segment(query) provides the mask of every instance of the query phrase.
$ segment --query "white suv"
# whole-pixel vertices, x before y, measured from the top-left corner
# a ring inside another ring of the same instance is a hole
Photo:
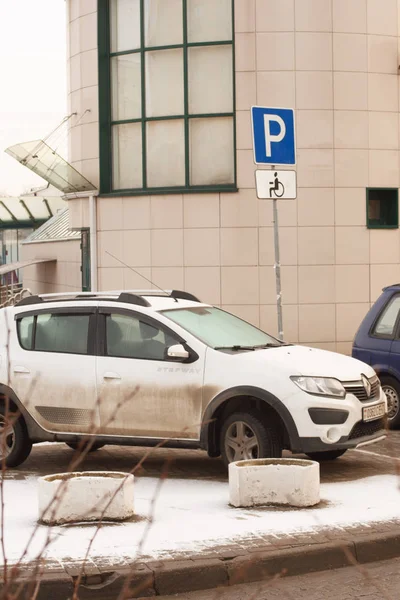
[[[24,298],[16,306],[0,309],[0,447],[7,466],[16,467],[27,458],[34,443],[45,441],[63,441],[72,447],[98,448],[106,444],[154,446],[164,440],[167,447],[205,449],[211,457],[222,456],[226,464],[243,458],[280,457],[284,448],[320,460],[337,458],[350,448],[380,440],[385,436],[386,399],[374,370],[366,364],[339,354],[283,343],[231,314],[201,302],[186,292],[157,293],[136,291],[34,296]]]

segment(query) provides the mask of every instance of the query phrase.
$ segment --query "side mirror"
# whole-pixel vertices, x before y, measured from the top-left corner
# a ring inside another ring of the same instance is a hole
[[[179,361],[183,361],[188,359],[191,357],[190,356],[189,352],[185,349],[183,345],[179,344],[175,345],[168,348],[166,353],[168,359]]]

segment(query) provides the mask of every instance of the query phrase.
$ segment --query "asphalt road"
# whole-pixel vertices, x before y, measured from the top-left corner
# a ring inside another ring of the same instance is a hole
[[[139,476],[157,477],[168,467],[168,478],[199,479],[223,481],[227,480],[227,473],[221,459],[209,459],[205,452],[190,450],[150,449],[135,447],[107,446],[85,457],[87,458],[74,470],[110,470],[128,472],[135,468],[142,459],[147,455],[144,465],[134,473]],[[360,449],[348,451],[341,459],[321,464],[321,482],[349,481],[379,474],[394,474],[400,467],[400,431],[390,432],[386,440]],[[64,444],[41,444],[35,445],[28,460],[18,468],[7,471],[6,477],[12,479],[22,479],[33,476],[52,474],[68,471],[74,455],[73,451]]]
[[[375,563],[361,567],[346,568],[295,577],[290,577],[259,583],[165,597],[157,597],[161,600],[318,600],[398,600],[400,596],[400,559],[390,561]]]

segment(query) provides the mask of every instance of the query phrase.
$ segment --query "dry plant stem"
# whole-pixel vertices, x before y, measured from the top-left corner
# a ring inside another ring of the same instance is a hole
[[[168,476],[170,466],[171,462],[171,458],[168,458],[164,464],[163,470],[157,484],[154,496],[153,496],[150,509],[150,517],[148,521],[144,532],[141,539],[136,553],[137,557],[140,556],[143,547],[153,524],[153,521],[156,504],[163,485]],[[126,578],[122,589],[117,599],[118,600],[126,600],[130,594],[129,589],[133,574],[133,568],[131,568],[131,573]],[[77,598],[73,598],[73,600],[78,600]]]
[[[67,488],[68,480],[64,480],[61,484],[55,497],[43,511],[45,516],[52,507],[51,515],[54,516],[59,506],[65,495]],[[79,445],[85,448],[79,454],[79,446],[75,458],[71,462],[69,466],[68,472],[72,472],[84,459],[87,455],[96,439],[89,439],[87,444],[83,438]],[[53,541],[51,538],[52,528],[49,527],[48,533],[41,549],[37,556],[32,563],[36,565],[34,570],[33,577],[37,578],[37,574],[40,567],[40,562],[44,553]],[[26,556],[33,539],[41,523],[37,523],[19,560],[16,565],[16,573],[20,567],[23,560]],[[130,394],[117,405],[115,414],[125,403],[130,401],[138,391],[138,386]],[[100,430],[94,425],[87,435],[95,435]],[[105,423],[106,427],[114,421],[115,415]],[[96,402],[97,407],[101,402],[99,397]],[[96,406],[93,412],[95,415]]]
[[[126,479],[129,475],[133,474],[140,469],[142,465],[145,461],[156,449],[160,448],[167,443],[167,440],[163,440],[155,447],[148,450],[137,465],[126,474],[126,477],[114,492],[107,504],[103,509],[94,534],[90,541],[80,572],[75,584],[75,588],[78,589],[84,573],[85,566],[89,556],[92,546],[103,523],[105,513],[117,494],[123,486]],[[143,537],[148,535],[146,534],[148,527],[146,529],[139,544],[138,553],[143,545]],[[150,508],[153,509],[155,505],[154,497]],[[156,490],[156,496],[159,492],[159,483]],[[171,461],[170,457],[166,462],[168,465]],[[150,522],[153,513],[150,510]],[[165,466],[163,472],[164,474]]]
[[[1,467],[0,498],[1,506],[0,517],[1,521],[0,526],[0,538],[3,561],[3,576],[4,584],[7,585],[8,579],[8,568],[5,544],[5,533],[4,529],[5,525],[5,515],[4,488],[5,476],[7,467],[6,466],[6,436],[3,434],[1,444],[2,462]],[[7,334],[6,343],[7,367],[7,384],[10,388],[10,374],[11,370],[9,349],[10,345],[10,337],[11,331],[8,319],[8,315],[6,312],[6,326]],[[5,430],[9,424],[9,399],[7,395],[5,398],[5,405],[4,426]]]

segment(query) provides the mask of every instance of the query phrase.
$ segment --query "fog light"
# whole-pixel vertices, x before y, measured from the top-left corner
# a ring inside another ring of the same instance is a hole
[[[339,441],[341,437],[341,433],[339,429],[335,427],[329,428],[326,434],[326,442],[329,443],[335,443]]]

